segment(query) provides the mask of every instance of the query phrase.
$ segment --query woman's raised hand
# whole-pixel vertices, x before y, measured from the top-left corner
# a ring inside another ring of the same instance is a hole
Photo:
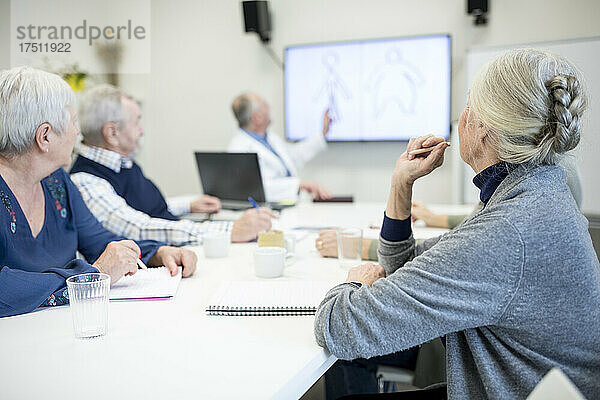
[[[427,135],[410,139],[405,152],[397,159],[393,175],[393,184],[412,185],[415,180],[430,173],[436,168],[442,165],[443,162],[445,149],[449,146],[446,142],[444,138],[431,135]],[[427,153],[416,155],[408,154],[412,151],[429,147],[435,147],[433,150]]]

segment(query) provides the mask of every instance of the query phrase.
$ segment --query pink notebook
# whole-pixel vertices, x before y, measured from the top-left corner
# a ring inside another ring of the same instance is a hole
[[[142,300],[156,300],[169,299],[175,296],[181,279],[181,266],[179,272],[176,276],[171,277],[167,267],[160,267],[158,268],[148,268],[147,270],[139,269],[134,275],[121,278],[115,285],[111,286],[109,297],[113,301]]]

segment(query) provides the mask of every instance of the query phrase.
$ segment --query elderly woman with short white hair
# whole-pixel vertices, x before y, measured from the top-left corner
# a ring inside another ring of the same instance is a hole
[[[482,69],[474,81],[467,106],[461,115],[458,127],[461,157],[477,174],[473,182],[479,187],[483,209],[446,234],[417,245],[412,237],[410,223],[412,188],[415,182],[441,165],[446,145],[442,138],[428,136],[413,138],[396,162],[378,248],[380,265],[366,264],[350,270],[347,282],[331,289],[318,309],[315,324],[316,341],[341,359],[369,358],[400,351],[441,336],[447,340],[447,388],[426,398],[477,399],[524,399],[551,368],[558,367],[569,377],[587,398],[600,398],[600,267],[590,239],[587,220],[580,212],[566,184],[564,170],[556,165],[564,153],[575,148],[580,141],[580,120],[587,103],[580,74],[570,62],[554,54],[532,49],[506,52]],[[423,156],[410,156],[410,150],[434,146],[433,151]]]
[[[72,150],[79,132],[74,105],[75,100],[71,88],[57,75],[26,67],[0,71],[0,317],[26,313],[42,306],[52,306],[69,303],[65,280],[72,275],[90,272],[103,272],[110,275],[112,283],[136,272],[139,257],[150,265],[166,265],[173,274],[177,273],[178,265],[183,265],[183,276],[190,276],[196,268],[196,256],[189,250],[165,246],[155,241],[132,241],[108,232],[90,213],[76,188],[62,167],[69,164]],[[87,260],[75,259],[78,250]]]

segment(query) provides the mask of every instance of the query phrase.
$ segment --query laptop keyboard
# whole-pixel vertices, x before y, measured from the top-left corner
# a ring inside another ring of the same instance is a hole
[[[252,206],[249,202],[245,201],[223,200],[221,200],[221,204],[223,209],[225,209],[237,211],[245,210],[252,207]]]

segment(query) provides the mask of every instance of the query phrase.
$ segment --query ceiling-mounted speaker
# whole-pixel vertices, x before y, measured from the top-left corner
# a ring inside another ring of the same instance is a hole
[[[269,42],[271,37],[271,20],[268,5],[268,1],[243,1],[242,3],[245,27],[245,32],[256,32],[259,36],[262,42]]]

